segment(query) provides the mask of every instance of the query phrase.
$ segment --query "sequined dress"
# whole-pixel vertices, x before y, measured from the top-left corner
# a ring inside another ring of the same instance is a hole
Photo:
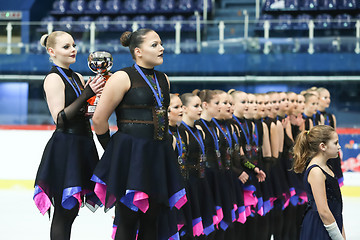
[[[307,180],[310,170],[315,167],[319,167],[322,171],[326,177],[325,183],[326,191],[326,195],[329,208],[333,215],[340,230],[342,232],[343,223],[343,219],[342,215],[343,205],[341,193],[338,183],[337,178],[330,175],[317,165],[312,165],[305,170],[304,179],[304,183],[307,194],[309,199],[308,205],[303,221],[300,236],[300,240],[307,240],[311,239],[322,240],[329,240],[330,238],[320,218],[311,189],[311,187]]]
[[[149,206],[149,198],[164,206],[180,208],[186,201],[186,195],[183,182],[176,161],[171,142],[168,138],[168,129],[167,108],[169,104],[169,87],[165,74],[155,70],[141,68],[155,89],[156,87],[152,79],[156,75],[159,86],[161,90],[162,108],[158,108],[154,93],[136,68],[132,66],[120,70],[127,73],[132,85],[115,110],[118,130],[111,138],[101,159],[94,172],[92,179],[96,184],[95,191],[104,205],[106,210],[114,206],[118,200],[134,211],[146,212]]]

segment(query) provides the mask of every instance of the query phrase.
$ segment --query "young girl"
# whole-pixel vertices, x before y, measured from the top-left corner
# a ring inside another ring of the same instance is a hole
[[[58,239],[70,239],[71,227],[85,198],[85,204],[95,206],[93,189],[95,185],[90,180],[93,171],[98,161],[98,155],[94,141],[89,120],[85,116],[85,107],[89,98],[101,92],[104,85],[104,81],[91,81],[85,85],[83,77],[69,68],[75,62],[77,52],[74,40],[70,34],[60,31],[56,31],[42,37],[40,41],[47,51],[54,65],[44,80],[44,94],[52,117],[56,125],[56,129],[45,148],[35,181],[35,189],[34,200],[42,215],[49,211],[52,203],[54,207],[54,213],[51,226],[50,238],[53,240]]]
[[[320,240],[324,239],[341,240],[346,238],[343,224],[342,209],[343,207],[342,198],[338,182],[327,162],[331,158],[337,157],[340,147],[337,134],[333,127],[323,125],[314,126],[310,131],[304,131],[297,137],[294,149],[294,172],[299,173],[304,172],[304,182],[309,201],[309,207],[304,217],[300,237],[300,239],[315,239]]]

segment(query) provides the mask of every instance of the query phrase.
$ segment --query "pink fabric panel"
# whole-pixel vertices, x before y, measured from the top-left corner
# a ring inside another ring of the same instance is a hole
[[[253,195],[253,191],[249,191],[245,190],[243,191],[244,199],[244,205],[247,206],[256,206],[257,202],[258,202],[257,198]]]
[[[106,196],[106,192],[107,186],[99,183],[96,183],[95,186],[94,190],[95,194],[96,194],[103,205],[105,206]]]
[[[43,192],[41,192],[35,196],[34,199],[36,205],[42,214],[43,215],[48,211],[51,206],[51,202],[47,195]]]
[[[143,192],[135,192],[133,202],[133,204],[141,210],[141,211],[145,213],[148,209],[149,207],[149,203],[148,198],[149,198],[147,194]]]
[[[201,220],[199,223],[198,223],[194,226],[193,227],[193,235],[196,236],[200,236],[203,232],[203,225]]]
[[[179,209],[187,202],[187,198],[185,194],[180,200],[179,198],[179,200],[175,205],[176,208]]]

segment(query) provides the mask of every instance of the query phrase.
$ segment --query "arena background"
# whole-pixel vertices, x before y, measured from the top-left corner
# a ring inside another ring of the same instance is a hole
[[[269,91],[293,91],[297,93],[312,86],[327,88],[331,94],[331,103],[329,111],[336,115],[342,155],[345,184],[342,190],[345,197],[352,197],[358,201],[360,194],[360,32],[360,0],[332,0],[328,1],[302,0],[156,0],[13,0],[0,3],[0,180],[0,192],[5,190],[5,195],[19,189],[31,190],[42,151],[54,128],[46,103],[43,98],[42,81],[51,66],[48,55],[39,44],[40,35],[55,30],[65,30],[73,35],[78,47],[77,62],[71,67],[86,77],[95,75],[87,67],[87,58],[90,52],[103,49],[113,54],[114,62],[112,72],[133,63],[128,50],[120,45],[119,38],[123,31],[146,27],[156,30],[162,39],[165,49],[164,64],[156,68],[169,76],[171,83],[171,92],[179,94],[197,89],[235,89],[253,93],[261,93]],[[115,125],[115,120],[112,116],[110,124]]]

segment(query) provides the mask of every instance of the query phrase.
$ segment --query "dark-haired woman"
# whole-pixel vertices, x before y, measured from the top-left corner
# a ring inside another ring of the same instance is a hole
[[[134,32],[126,32],[121,35],[121,42],[123,46],[128,47],[135,62],[133,66],[122,69],[114,73],[108,80],[93,117],[94,128],[98,138],[105,150],[104,154],[94,172],[92,180],[96,182],[95,191],[107,210],[115,205],[115,210],[118,221],[115,239],[130,240],[135,239],[137,230],[140,239],[157,239],[158,216],[164,207],[175,207],[179,208],[187,201],[181,177],[176,161],[171,143],[168,139],[168,121],[167,110],[169,103],[169,82],[167,77],[164,73],[154,70],[154,66],[162,65],[164,49],[159,35],[151,29],[140,29]],[[110,139],[108,119],[115,109],[118,130]]]
[[[51,115],[56,125],[56,129],[45,148],[37,174],[35,182],[35,188],[34,201],[42,214],[50,213],[50,206],[54,205],[54,212],[51,225],[50,238],[54,240],[63,240],[70,239],[72,225],[83,202],[92,209],[96,208],[98,200],[93,192],[94,183],[89,180],[98,161],[98,155],[94,141],[89,120],[85,116],[85,109],[88,99],[96,94],[101,93],[104,81],[91,81],[86,85],[82,76],[70,69],[70,65],[76,62],[77,49],[73,38],[68,32],[56,31],[48,35],[44,35],[40,41],[47,51],[53,64],[52,69],[45,78],[43,83],[44,93]]]

